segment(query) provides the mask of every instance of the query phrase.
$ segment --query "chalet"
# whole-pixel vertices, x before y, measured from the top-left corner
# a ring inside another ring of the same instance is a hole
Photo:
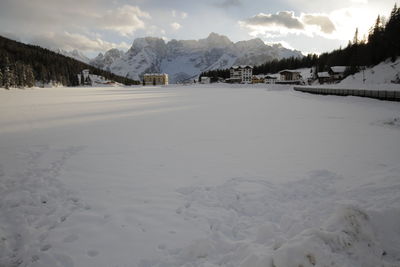
[[[203,84],[210,84],[211,82],[211,78],[209,77],[202,76],[200,80],[200,83]]]
[[[348,67],[346,66],[332,66],[331,68],[330,66],[329,73],[330,75],[334,81],[338,81],[343,79],[344,77],[345,72]]]
[[[92,85],[92,81],[90,75],[91,77],[90,72],[90,70],[89,69],[85,69],[80,72],[82,73],[78,75],[79,84],[84,85]]]
[[[332,79],[330,74],[328,73],[330,72],[318,72],[317,74],[318,82],[321,84],[327,83],[331,83]]]
[[[143,79],[143,85],[168,85],[168,74],[162,73],[164,74],[154,73],[147,73],[149,74],[144,74]]]
[[[300,72],[288,70],[284,70],[279,72],[281,79],[279,80],[284,81],[295,81],[300,80],[301,77]]]
[[[268,84],[275,84],[277,80],[277,77],[266,75],[264,78],[264,82]]]
[[[89,77],[90,71],[89,69],[85,69],[83,71],[82,69],[82,74],[86,80],[87,77]]]
[[[249,65],[241,65],[239,66],[232,66],[230,69],[230,78],[226,81],[233,83],[237,82],[240,83],[251,83],[253,74],[252,76],[253,67]]]
[[[300,74],[300,72],[291,70],[284,70],[279,72],[280,76],[280,80],[275,83],[284,84],[299,84],[303,83],[302,77]]]

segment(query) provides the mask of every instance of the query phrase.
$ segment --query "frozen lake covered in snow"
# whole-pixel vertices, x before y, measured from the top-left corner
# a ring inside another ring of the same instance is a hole
[[[250,266],[305,266],[400,266],[400,104],[364,98],[313,95],[296,92],[286,87],[212,85],[186,86],[164,87],[62,88],[0,91],[0,266],[120,266]]]

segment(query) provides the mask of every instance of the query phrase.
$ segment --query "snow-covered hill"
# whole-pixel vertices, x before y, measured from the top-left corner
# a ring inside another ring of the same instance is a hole
[[[353,75],[349,76],[339,83],[342,86],[359,88],[370,87],[375,88],[382,87],[383,89],[394,88],[400,88],[400,58],[393,62],[389,60],[385,61],[371,68],[367,68],[366,70],[358,72]]]
[[[94,66],[105,69],[122,76],[127,76],[134,79],[139,79],[142,74],[146,72],[163,72],[169,74],[170,82],[174,83],[197,77],[203,71],[221,68],[228,68],[235,64],[249,64],[256,65],[261,64],[268,60],[279,59],[293,56],[298,57],[302,56],[301,52],[288,49],[280,45],[275,45],[271,46],[267,45],[260,39],[255,39],[234,43],[225,36],[214,33],[211,33],[207,38],[198,40],[172,40],[166,43],[162,38],[148,37],[135,39],[131,48],[124,54],[117,50],[113,49],[105,53],[105,55],[101,54],[89,62]]]

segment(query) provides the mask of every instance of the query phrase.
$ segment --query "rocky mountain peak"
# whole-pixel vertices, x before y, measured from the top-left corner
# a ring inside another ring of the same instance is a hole
[[[231,40],[227,37],[223,35],[220,35],[216,33],[213,32],[209,34],[209,36],[205,39],[199,40],[199,42],[203,42],[207,44],[208,46],[213,47],[225,47],[230,46],[233,44]]]
[[[278,47],[266,45],[261,39],[257,38],[245,41],[234,43],[226,36],[215,33],[210,33],[208,37],[198,40],[172,40],[167,43],[161,38],[155,37],[147,37],[135,39],[131,48],[125,53],[115,49],[109,51],[102,57],[99,56],[90,62],[95,66],[108,70],[122,76],[126,76],[133,79],[140,79],[145,72],[163,72],[169,74],[170,83],[181,82],[196,78],[201,72],[213,69],[219,69],[228,68],[236,64],[243,64],[258,65],[274,59],[279,59],[292,56],[302,56],[300,52],[287,49],[283,47]]]

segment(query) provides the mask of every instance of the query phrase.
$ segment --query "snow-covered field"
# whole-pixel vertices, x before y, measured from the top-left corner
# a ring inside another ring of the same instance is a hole
[[[283,267],[314,266],[400,266],[400,104],[354,97],[322,96],[295,92],[286,87],[207,85],[199,86],[84,88],[65,88],[0,91],[0,266],[71,266],[139,266],[209,266]]]

